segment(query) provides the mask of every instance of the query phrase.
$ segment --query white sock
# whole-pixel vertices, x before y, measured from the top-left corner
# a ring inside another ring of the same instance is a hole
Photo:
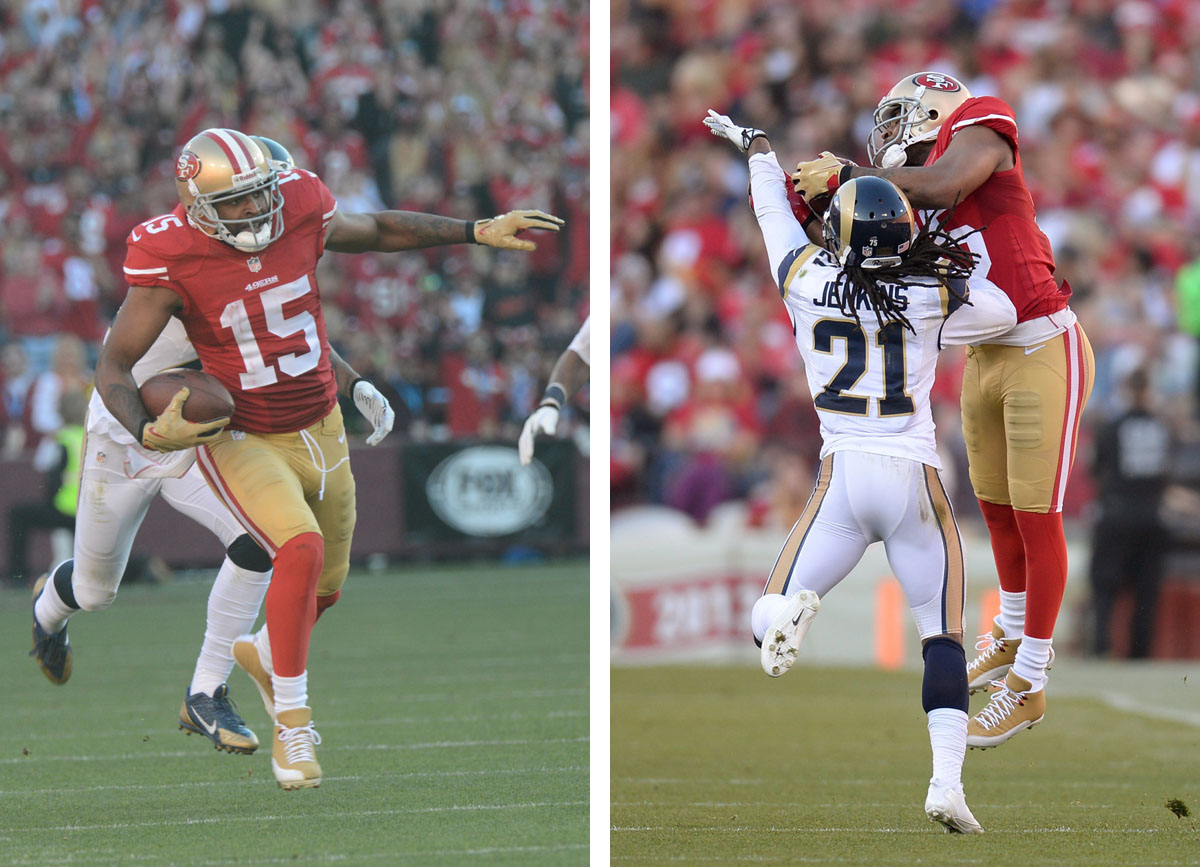
[[[961,772],[966,753],[967,721],[967,714],[955,708],[936,708],[928,712],[928,727],[933,759],[933,768],[932,783],[958,790],[962,789]]]
[[[276,719],[280,712],[308,707],[307,684],[307,671],[296,677],[282,677],[277,674],[272,674],[271,678],[275,696],[275,709]]]
[[[751,618],[751,625],[755,639],[761,642],[774,621],[781,615],[788,602],[788,597],[781,594],[765,594],[756,601],[752,609]]]
[[[1000,625],[1005,637],[1009,639],[1016,639],[1021,637],[1024,629],[1026,598],[1026,592],[1012,593],[1000,589],[999,593],[1001,610],[996,622]]]
[[[237,566],[226,557],[215,579],[208,598],[206,631],[189,690],[193,694],[200,692],[210,696],[221,684],[226,682],[234,666],[231,648],[233,640],[252,629],[269,585],[271,573],[253,572]]]
[[[1017,652],[1012,671],[1018,676],[1032,683],[1031,692],[1038,692],[1044,688],[1047,681],[1046,668],[1049,663],[1052,639],[1042,639],[1025,636]]]
[[[61,599],[55,586],[54,576],[59,567],[55,567],[34,606],[34,611],[38,622],[44,630],[51,634],[55,634],[61,631],[67,624],[70,617],[79,610],[68,605]]]
[[[260,660],[265,670],[269,673],[273,674],[273,661],[268,630],[266,623],[260,629],[254,636],[254,645],[259,654]]]

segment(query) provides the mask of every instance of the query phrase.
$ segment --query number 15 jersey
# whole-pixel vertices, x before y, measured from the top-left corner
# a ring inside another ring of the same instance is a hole
[[[332,370],[315,269],[324,249],[325,230],[337,207],[332,195],[316,175],[301,169],[280,174],[280,189],[284,199],[282,236],[264,250],[247,254],[188,225],[184,206],[138,225],[128,236],[124,272],[130,285],[169,288],[181,297],[183,308],[177,313],[206,372],[220,380],[233,396],[235,408],[229,428],[258,433],[281,433],[301,430],[325,417],[336,403],[336,383]]]
[[[934,380],[938,351],[946,345],[978,342],[1013,328],[1017,312],[1005,293],[981,276],[958,282],[958,293],[969,296],[970,304],[963,304],[937,282],[912,286],[882,285],[915,330],[893,321],[881,326],[872,307],[861,297],[856,308],[858,320],[842,311],[841,294],[848,290],[839,265],[828,251],[810,243],[787,203],[784,173],[772,153],[750,157],[752,197],[775,279],[788,310],[819,420],[823,444],[821,458],[835,451],[850,450],[912,459],[940,469],[929,397]]]

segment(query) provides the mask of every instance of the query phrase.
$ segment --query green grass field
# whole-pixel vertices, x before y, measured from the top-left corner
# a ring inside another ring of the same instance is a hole
[[[611,683],[611,851],[614,864],[840,863],[845,864],[1126,865],[1200,864],[1200,665],[1159,667],[1084,666],[1078,662],[1053,673],[1046,722],[994,750],[968,751],[964,777],[968,802],[987,833],[980,836],[945,835],[924,817],[923,804],[930,771],[929,744],[920,699],[920,672],[798,667],[776,681],[749,667],[614,668]],[[1151,708],[1162,720],[1111,709],[1130,698],[1133,704],[1156,702],[1182,710]],[[1180,819],[1164,806],[1175,797],[1191,808],[1191,818]],[[985,702],[979,694],[971,700],[973,713]],[[1107,689],[1116,683],[1129,689],[1119,695]]]
[[[111,610],[76,616],[70,627],[76,662],[71,682],[59,688],[46,681],[30,657],[29,598],[21,591],[0,592],[0,709],[0,864],[162,864],[207,865],[277,863],[586,865],[589,827],[588,572],[586,560],[551,565],[508,567],[485,563],[399,570],[380,575],[352,574],[342,599],[317,625],[310,655],[310,697],[322,743],[323,784],[316,790],[284,792],[275,785],[270,766],[270,724],[250,680],[236,669],[230,679],[231,694],[265,746],[249,758],[217,752],[206,738],[184,735],[175,724],[202,635],[208,582],[125,587]]]

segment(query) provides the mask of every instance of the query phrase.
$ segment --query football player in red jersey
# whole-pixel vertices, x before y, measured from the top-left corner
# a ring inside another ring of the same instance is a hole
[[[1001,587],[1001,613],[990,635],[983,636],[967,672],[972,693],[995,681],[989,704],[969,722],[968,745],[980,748],[998,745],[1044,718],[1046,671],[1052,659],[1051,641],[1066,582],[1067,555],[1060,509],[1074,455],[1080,418],[1093,385],[1094,362],[1089,342],[1069,306],[1070,286],[1056,283],[1051,245],[1036,223],[1034,206],[1023,175],[1015,116],[1008,104],[995,97],[974,97],[955,77],[934,71],[905,76],[879,103],[867,150],[875,168],[849,166],[830,153],[798,165],[792,180],[806,201],[832,190],[848,178],[869,174],[888,178],[903,189],[915,207],[938,211],[952,209],[946,226],[959,237],[978,229],[963,242],[981,258],[978,270],[1008,294],[1018,311],[1017,326],[1008,334],[968,349],[962,396],[963,431],[969,457],[972,484],[987,524]]]
[[[320,742],[307,699],[306,658],[315,617],[336,602],[348,570],[350,544],[355,518],[355,490],[337,395],[350,396],[375,428],[367,443],[376,444],[389,432],[394,416],[385,399],[329,347],[314,270],[325,249],[344,252],[409,250],[456,243],[479,243],[507,249],[532,250],[535,244],[515,236],[524,229],[557,230],[563,221],[539,211],[518,211],[475,222],[411,212],[343,213],[316,174],[300,169],[282,171],[258,142],[237,130],[213,128],[189,139],[175,165],[180,207],[139,226],[129,235],[125,271],[130,287],[97,363],[96,386],[109,411],[147,448],[168,451],[197,446],[197,460],[214,490],[273,559],[274,576],[265,600],[270,655],[252,672],[275,722],[272,764],[278,784],[287,789],[318,786],[322,776],[314,747]],[[183,323],[206,372],[221,380],[235,398],[233,417],[199,424],[184,420],[185,388],[158,418],[150,418],[129,372],[173,315]]]

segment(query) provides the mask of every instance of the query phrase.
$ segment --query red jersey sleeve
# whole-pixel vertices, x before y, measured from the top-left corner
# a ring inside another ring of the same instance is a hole
[[[177,208],[175,212],[157,216],[140,224],[132,229],[126,239],[127,250],[123,268],[124,277],[130,286],[138,286],[168,288],[180,295],[186,307],[189,298],[179,283],[190,270],[183,255],[191,245],[192,239],[182,208]]]
[[[312,231],[316,238],[317,257],[323,256],[325,233],[337,209],[336,200],[328,188],[315,173],[302,169],[295,169],[280,176],[281,191],[287,204],[285,214],[288,218],[285,230]],[[297,220],[297,224],[293,225],[290,220]]]
[[[953,112],[944,125],[948,130],[946,145],[960,129],[974,125],[981,125],[993,130],[1003,137],[1016,154],[1018,147],[1018,130],[1014,112],[1007,103],[997,97],[985,96],[969,99]]]

